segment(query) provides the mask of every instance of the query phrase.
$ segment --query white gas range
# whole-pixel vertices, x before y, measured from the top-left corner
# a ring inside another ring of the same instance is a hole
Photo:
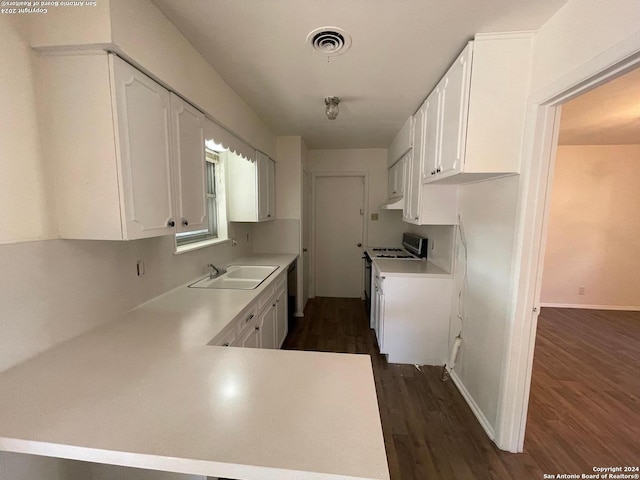
[[[427,253],[428,239],[411,233],[403,233],[402,248],[396,247],[369,247],[364,251],[365,285],[365,295],[367,308],[370,308],[371,298],[371,267],[372,259],[394,259],[412,261],[421,261],[426,259]]]

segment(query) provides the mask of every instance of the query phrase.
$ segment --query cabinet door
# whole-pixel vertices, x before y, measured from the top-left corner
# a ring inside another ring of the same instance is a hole
[[[247,348],[260,348],[260,327],[255,321],[241,336],[239,342],[238,341],[239,346]]]
[[[259,316],[257,324],[260,338],[260,348],[267,349],[276,349],[276,304],[274,299],[272,304],[268,304],[268,305]]]
[[[257,168],[258,186],[257,184],[258,192],[258,220],[267,220],[269,213],[269,158],[260,152],[257,152]]]
[[[470,88],[470,78],[471,70],[470,66],[471,50],[468,46],[458,58],[449,70],[441,82],[441,120],[440,139],[441,145],[436,177],[445,177],[460,172],[463,166],[468,112],[468,100]]]
[[[425,116],[426,112],[426,107],[424,103],[414,117],[414,144],[412,154],[412,165],[409,172],[408,215],[406,220],[411,223],[418,223],[419,219],[420,191],[421,179],[421,163],[423,163],[425,130],[426,120]]]
[[[405,180],[404,178],[405,174],[406,160],[406,155],[397,163],[397,169],[395,175],[395,183],[398,194],[398,196],[404,196],[404,184]]]
[[[122,184],[123,234],[124,239],[137,239],[174,233],[173,200],[171,179],[172,169],[170,142],[170,93],[151,79],[117,57],[111,56],[114,76],[118,151]]]
[[[271,219],[275,219],[275,163],[272,159],[268,159],[267,165],[268,167],[268,199],[267,214],[267,218]]]
[[[410,203],[411,193],[411,176],[413,165],[413,154],[414,153],[410,152],[405,155],[404,160],[404,172],[403,181],[404,185],[403,189],[404,193],[403,214],[403,221],[407,222],[411,222],[411,207]]]
[[[422,163],[421,174],[421,178],[423,183],[430,180],[436,174],[439,167],[439,155],[440,145],[438,133],[439,129],[440,109],[442,92],[439,84],[429,97],[425,103],[425,114],[424,119],[425,123],[424,136],[424,159]]]
[[[204,115],[193,107],[174,94],[171,94],[171,107],[174,173],[174,179],[176,203],[176,223],[178,232],[186,232],[207,229],[206,195],[205,186],[205,168],[203,127]]]
[[[388,170],[388,197],[393,198],[397,197],[401,195],[401,187],[402,181],[400,171],[402,164],[402,160],[400,160]]]
[[[392,198],[395,197],[396,191],[395,192],[396,184],[396,174],[397,172],[396,167],[397,164],[388,169],[388,198]]]
[[[287,290],[285,285],[276,294],[276,339],[275,348],[281,348],[288,332],[288,314],[287,316],[288,305]]]

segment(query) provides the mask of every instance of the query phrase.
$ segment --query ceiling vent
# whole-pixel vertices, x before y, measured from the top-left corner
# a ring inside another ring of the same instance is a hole
[[[337,27],[326,26],[316,29],[310,32],[307,37],[306,42],[317,52],[329,56],[341,55],[347,51],[351,45],[351,37],[343,30]]]

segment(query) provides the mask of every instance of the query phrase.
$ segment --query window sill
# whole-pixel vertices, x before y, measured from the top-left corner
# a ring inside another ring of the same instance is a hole
[[[231,239],[227,238],[222,239],[218,238],[213,239],[209,239],[187,244],[186,245],[176,246],[174,253],[174,255],[178,255],[192,251],[197,250],[215,245],[231,242]]]

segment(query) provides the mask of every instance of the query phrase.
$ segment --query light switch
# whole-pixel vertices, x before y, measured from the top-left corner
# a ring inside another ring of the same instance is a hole
[[[372,213],[371,216],[371,221],[378,221],[379,215],[378,213]]]

